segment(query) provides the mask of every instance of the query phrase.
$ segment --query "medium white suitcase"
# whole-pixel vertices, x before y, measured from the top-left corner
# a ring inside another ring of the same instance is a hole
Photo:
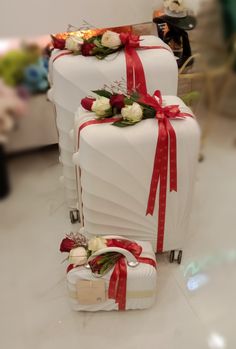
[[[125,269],[125,275],[119,274],[116,284],[112,284],[114,275],[118,272],[115,270],[116,266],[103,276],[99,277],[92,273],[91,269],[86,266],[80,266],[70,270],[67,274],[67,282],[69,299],[72,309],[76,311],[101,311],[141,309],[149,308],[155,303],[156,297],[157,276],[155,255],[150,242],[134,241],[143,248],[140,257],[136,257],[126,249],[114,247],[109,247],[96,252],[91,256],[89,260],[104,253],[111,252],[118,252],[125,257],[122,262]],[[123,240],[127,239],[117,236],[107,236],[104,238],[113,238]]]
[[[120,81],[121,79],[126,77],[126,68],[124,51],[110,55],[105,60],[99,60],[94,57],[89,57],[69,55],[64,56],[57,59],[53,62],[54,58],[62,52],[54,49],[50,62],[50,73],[49,75],[52,86],[49,96],[50,100],[54,103],[56,110],[56,119],[59,136],[60,160],[63,166],[64,185],[66,189],[67,201],[70,208],[77,208],[77,203],[76,179],[72,159],[72,155],[74,151],[74,143],[70,136],[70,132],[74,127],[74,115],[80,104],[81,99],[92,92],[90,90],[100,89],[106,84],[110,85],[116,80]],[[178,71],[176,61],[174,56],[169,50],[161,49],[144,50],[140,49],[138,53],[144,68],[148,90],[153,92],[156,87],[164,94],[177,95]],[[161,39],[155,36],[141,36],[142,45],[150,46],[157,45],[168,47]]]
[[[170,120],[175,131],[177,139],[177,174],[178,188],[177,192],[170,192],[167,186],[166,213],[164,234],[158,233],[159,193],[157,189],[154,215],[146,215],[147,205],[149,194],[158,135],[158,123],[156,119],[150,119],[144,120],[132,127],[120,128],[107,124],[92,125],[83,129],[80,133],[80,137],[76,141],[78,150],[74,157],[74,161],[78,168],[78,183],[80,196],[81,219],[86,232],[96,235],[107,234],[124,235],[131,239],[150,241],[155,251],[172,251],[171,257],[172,261],[174,257],[174,250],[182,250],[189,224],[200,138],[200,132],[198,124],[194,117],[187,117],[182,120]],[[81,106],[77,113],[75,130],[77,134],[80,126],[85,122],[95,118],[94,113],[87,112]],[[164,105],[179,105],[181,112],[192,114],[191,110],[186,106],[180,98],[173,96],[164,96]],[[180,263],[182,252],[179,256]]]

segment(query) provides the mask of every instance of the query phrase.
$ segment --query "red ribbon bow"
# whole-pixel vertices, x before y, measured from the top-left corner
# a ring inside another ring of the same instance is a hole
[[[166,207],[167,185],[168,162],[169,160],[169,166],[170,192],[173,191],[177,192],[177,147],[175,131],[169,119],[181,119],[193,115],[186,113],[181,113],[178,105],[173,105],[163,106],[163,103],[160,91],[156,91],[153,96],[147,95],[140,98],[139,102],[146,104],[152,107],[156,110],[156,118],[158,121],[158,137],[154,161],[153,170],[148,201],[146,215],[150,214],[153,215],[155,207],[156,196],[158,185],[160,182],[159,199],[158,225],[157,248],[158,253],[163,251],[164,235],[165,225]]]
[[[126,310],[126,301],[127,279],[127,264],[124,256],[121,253],[120,257],[115,266],[110,279],[108,293],[108,298],[115,299],[115,301],[118,305],[119,310]],[[112,247],[117,247],[125,249],[132,253],[136,258],[138,262],[148,264],[156,268],[156,263],[153,259],[149,258],[140,257],[142,251],[142,247],[136,243],[131,241],[125,240],[109,239],[107,242],[107,246]]]

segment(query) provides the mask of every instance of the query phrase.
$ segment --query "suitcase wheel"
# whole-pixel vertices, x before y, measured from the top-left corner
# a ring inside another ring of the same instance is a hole
[[[181,264],[182,259],[182,255],[183,253],[181,249],[178,254],[177,260],[178,264]]]
[[[71,210],[69,214],[70,214],[70,220],[72,224],[79,223],[80,223],[80,219],[79,210],[75,209],[73,210]]]
[[[169,258],[169,262],[172,263],[174,262],[175,252],[174,250],[171,250]]]
[[[178,262],[176,263],[181,264],[182,258],[182,254],[183,254],[182,250],[171,250],[170,253],[169,258],[169,262],[171,263]]]

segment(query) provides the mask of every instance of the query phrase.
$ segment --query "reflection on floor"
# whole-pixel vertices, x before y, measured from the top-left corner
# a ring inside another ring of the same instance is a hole
[[[236,276],[235,271],[236,259],[235,209],[236,186],[235,182],[236,174],[236,121],[217,117],[214,122],[205,149],[205,161],[199,165],[194,206],[190,231],[184,249],[184,255],[181,267],[169,264],[166,255],[159,256],[157,302],[152,310],[115,313],[73,313],[68,306],[66,295],[64,266],[61,262],[63,258],[58,251],[58,245],[65,232],[71,229],[64,200],[63,191],[59,180],[60,172],[56,151],[52,151],[29,155],[22,158],[12,159],[10,164],[13,191],[10,198],[0,204],[0,270],[1,278],[0,323],[2,348],[33,349],[98,348],[126,349],[153,347],[164,349],[172,349],[236,348],[235,330],[236,316]]]

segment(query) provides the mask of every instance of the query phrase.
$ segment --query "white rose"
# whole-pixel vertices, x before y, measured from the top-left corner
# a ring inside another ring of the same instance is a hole
[[[90,239],[88,243],[88,249],[93,252],[95,252],[102,249],[107,247],[106,243],[106,239],[105,239],[102,237],[97,237]]]
[[[113,49],[117,49],[121,44],[120,36],[119,34],[112,31],[107,31],[102,35],[101,44],[104,46]]]
[[[85,248],[83,247],[79,247],[72,249],[69,254],[69,263],[75,265],[83,265],[87,263],[87,252]]]
[[[127,120],[131,122],[138,122],[142,119],[143,113],[142,107],[137,103],[135,102],[131,105],[127,106],[123,108],[122,108],[121,112],[122,116],[125,120]]]
[[[108,116],[111,109],[110,100],[108,98],[99,96],[93,103],[92,107],[92,111],[96,113],[97,116],[103,117]]]
[[[66,40],[65,44],[65,48],[71,51],[76,52],[80,51],[81,47],[81,46],[83,43],[83,39],[77,36],[69,36]]]

